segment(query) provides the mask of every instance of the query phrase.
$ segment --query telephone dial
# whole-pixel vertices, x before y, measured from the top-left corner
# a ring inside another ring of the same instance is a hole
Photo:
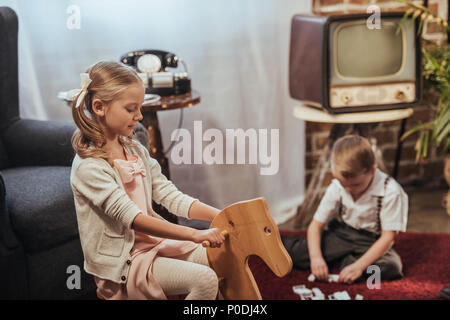
[[[151,94],[156,94],[162,96],[177,95],[191,92],[191,80],[187,72],[186,64],[174,54],[166,51],[158,50],[136,50],[123,55],[120,59],[121,63],[134,67],[143,81],[146,88],[146,93]],[[177,73],[173,73],[166,70],[166,68],[177,68],[180,61],[183,65],[186,72]]]

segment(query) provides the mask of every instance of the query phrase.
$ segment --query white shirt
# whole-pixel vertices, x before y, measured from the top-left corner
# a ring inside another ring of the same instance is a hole
[[[314,216],[314,220],[327,224],[334,216],[339,208],[339,204],[342,198],[342,218],[345,223],[354,228],[359,229],[363,229],[375,233],[379,233],[378,227],[377,206],[379,196],[383,197],[380,214],[381,230],[387,230],[406,232],[408,209],[408,197],[400,185],[391,177],[385,189],[384,183],[388,175],[376,168],[373,180],[367,190],[355,201],[353,199],[350,193],[348,193],[337,179],[333,179],[326,191]]]

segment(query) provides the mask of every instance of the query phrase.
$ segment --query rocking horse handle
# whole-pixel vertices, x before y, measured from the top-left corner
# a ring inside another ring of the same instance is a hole
[[[211,244],[210,243],[208,240],[206,240],[202,242],[202,246],[205,247],[210,247]],[[226,230],[222,230],[221,232],[224,237],[227,238],[228,234],[228,231]]]

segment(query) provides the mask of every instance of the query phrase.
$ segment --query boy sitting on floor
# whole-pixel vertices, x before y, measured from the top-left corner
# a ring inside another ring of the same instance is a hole
[[[309,267],[316,278],[320,280],[328,280],[328,263],[336,263],[340,271],[339,282],[351,283],[363,276],[368,277],[367,268],[371,265],[377,265],[381,272],[381,279],[390,280],[403,277],[401,258],[393,248],[395,233],[406,231],[408,208],[408,197],[401,187],[395,180],[378,169],[375,163],[375,158],[370,144],[367,139],[356,135],[348,135],[337,140],[333,147],[331,157],[331,168],[334,179],[327,189],[313,218],[307,230],[307,238],[298,237],[284,240],[284,244],[291,257],[296,268],[305,269]],[[337,218],[332,219],[337,211]],[[328,223],[328,230],[323,230]]]

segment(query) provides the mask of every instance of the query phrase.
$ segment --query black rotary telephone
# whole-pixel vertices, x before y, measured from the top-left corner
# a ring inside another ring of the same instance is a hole
[[[191,80],[187,72],[185,63],[174,54],[166,51],[158,50],[138,50],[127,53],[120,57],[120,61],[125,64],[134,67],[141,77],[146,87],[146,93],[155,94],[162,96],[177,95],[191,92]],[[186,72],[178,73],[171,73],[166,70],[167,67],[174,68],[178,68],[178,62],[182,63]]]

